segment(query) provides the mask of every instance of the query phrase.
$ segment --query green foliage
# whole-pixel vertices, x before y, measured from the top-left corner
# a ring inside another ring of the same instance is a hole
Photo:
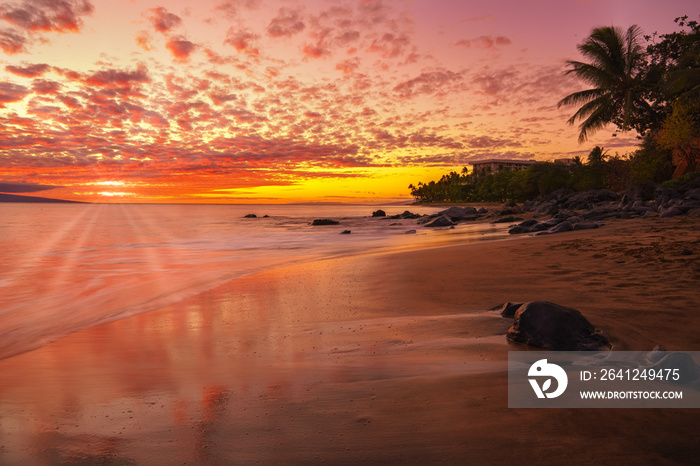
[[[668,149],[657,148],[654,136],[650,134],[643,138],[640,148],[634,153],[630,159],[631,164],[630,169],[630,177],[633,182],[639,182],[647,180],[651,181],[655,183],[660,183],[671,178],[674,168],[672,162],[672,151]]]
[[[660,184],[665,187],[672,188],[676,186],[682,185],[694,180],[700,177],[700,172],[697,171],[688,173],[684,175],[664,182]]]
[[[411,193],[419,202],[503,202],[509,200],[514,200],[519,202],[545,195],[562,188],[572,188],[575,182],[574,171],[576,165],[568,166],[559,163],[543,162],[538,162],[525,169],[516,171],[502,170],[495,173],[470,173],[465,169],[460,176],[453,172],[436,182],[432,181],[426,184],[420,182],[417,187],[410,185]],[[586,168],[578,167],[579,170]]]

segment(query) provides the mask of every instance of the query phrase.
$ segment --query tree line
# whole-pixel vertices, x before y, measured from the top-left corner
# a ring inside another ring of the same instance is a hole
[[[481,171],[471,172],[465,167],[461,173],[452,172],[435,181],[408,186],[412,195],[420,202],[454,202],[524,200],[547,194],[559,188],[581,190],[605,188],[621,191],[633,185],[658,184],[674,178],[688,179],[696,176],[700,165],[700,23],[684,16],[674,19],[680,30],[668,34],[643,36],[638,26],[634,25],[625,30],[614,27],[596,28],[578,48],[585,61],[568,60],[565,74],[571,74],[590,85],[589,89],[573,93],[561,99],[558,105],[579,107],[567,123],[578,124],[579,142],[584,143],[591,134],[611,124],[617,128],[616,132],[636,131],[640,140],[638,150],[626,156],[609,156],[604,149],[595,146],[585,161],[575,157],[570,164],[540,161],[520,171],[501,170],[494,173]],[[642,39],[647,42],[646,49],[642,45]]]

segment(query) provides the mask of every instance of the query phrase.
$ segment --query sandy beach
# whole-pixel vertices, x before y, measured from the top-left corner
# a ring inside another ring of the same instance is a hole
[[[84,330],[34,351],[0,361],[0,464],[460,464],[691,464],[700,455],[700,416],[693,409],[508,409],[507,404],[507,353],[528,348],[506,342],[505,333],[513,322],[488,309],[506,301],[547,300],[578,309],[610,339],[614,350],[650,350],[659,343],[669,350],[700,351],[700,313],[696,312],[700,275],[700,218],[676,217],[611,222],[601,229],[395,253],[371,254],[299,264],[245,277],[167,308]]]

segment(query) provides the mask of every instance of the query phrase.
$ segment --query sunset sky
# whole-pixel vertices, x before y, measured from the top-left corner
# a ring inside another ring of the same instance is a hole
[[[92,202],[337,202],[396,201],[409,199],[408,184],[434,179],[479,159],[499,157],[547,160],[586,154],[597,144],[622,155],[633,149],[636,133],[612,137],[613,129],[601,131],[584,144],[577,143],[578,130],[565,124],[574,108],[556,109],[559,99],[583,86],[563,73],[566,59],[580,59],[576,47],[596,26],[638,24],[646,34],[674,32],[676,16],[698,14],[697,1],[681,0],[422,1],[166,0],[0,0],[0,191]]]

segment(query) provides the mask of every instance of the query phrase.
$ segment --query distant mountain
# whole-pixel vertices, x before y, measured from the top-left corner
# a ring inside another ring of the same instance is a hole
[[[19,195],[0,193],[0,202],[27,203],[81,203],[83,202],[48,198],[40,197]]]

